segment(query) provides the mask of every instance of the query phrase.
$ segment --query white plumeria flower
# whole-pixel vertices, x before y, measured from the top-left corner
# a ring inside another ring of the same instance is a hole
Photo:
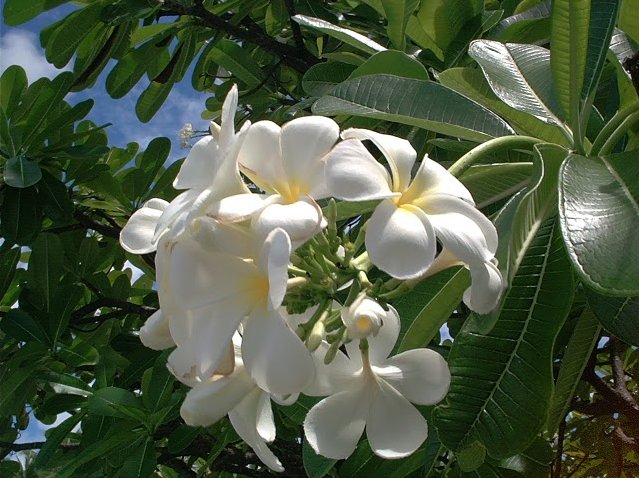
[[[246,122],[239,132],[235,132],[234,119],[238,101],[237,87],[233,86],[224,101],[220,126],[212,122],[210,127],[211,135],[200,139],[191,149],[180,169],[173,183],[174,189],[187,189],[169,203],[161,199],[152,199],[133,214],[121,232],[120,241],[124,249],[132,253],[141,254],[152,252],[156,250],[159,237],[168,230],[172,238],[179,236],[193,219],[204,214],[207,206],[225,197],[249,191],[240,177],[237,162],[237,156],[244,137],[250,127],[250,122]]]
[[[194,240],[186,238],[173,245],[169,261],[170,295],[181,311],[170,319],[171,334],[178,346],[168,359],[173,370],[185,370],[187,375],[194,364],[200,369],[194,372],[204,377],[211,376],[219,366],[228,350],[233,335],[244,320],[242,352],[244,363],[254,381],[263,389],[271,393],[286,394],[300,392],[314,377],[313,362],[309,352],[278,311],[286,292],[288,277],[287,269],[291,247],[290,239],[284,230],[277,228],[268,235],[257,259],[248,259],[220,252],[207,250]],[[198,357],[194,362],[193,353]]]
[[[270,121],[260,121],[250,127],[239,153],[238,160],[241,170],[266,194],[246,194],[229,197],[208,210],[209,215],[223,221],[240,221],[252,217],[252,227],[259,236],[263,237],[276,227],[281,227],[289,234],[294,245],[300,244],[315,235],[322,227],[323,215],[315,200],[327,197],[325,182],[325,157],[339,138],[339,126],[331,119],[318,116],[310,116],[292,120],[281,127]]]
[[[350,338],[355,339],[363,339],[372,335],[376,336],[383,323],[384,318],[388,313],[378,302],[366,296],[365,292],[361,292],[356,298],[350,306],[342,308],[341,316],[342,320],[348,331]]]
[[[317,453],[329,458],[344,459],[351,455],[365,429],[368,441],[374,453],[383,458],[401,458],[412,454],[427,438],[427,424],[425,419],[411,403],[423,405],[432,405],[443,399],[450,386],[450,374],[447,364],[441,355],[429,349],[413,349],[388,358],[399,335],[400,323],[396,312],[391,306],[383,319],[384,323],[377,335],[368,337],[368,351],[359,351],[357,340],[346,344],[348,356],[339,351],[330,365],[323,365],[323,357],[329,346],[325,342],[313,355],[316,362],[317,372],[314,384],[303,392],[309,395],[329,395],[314,406],[307,415],[304,424],[304,431],[309,443]]]
[[[185,422],[191,426],[210,426],[228,414],[231,423],[238,434],[254,451],[261,461],[274,471],[281,472],[285,469],[277,458],[266,445],[274,440],[276,431],[269,394],[259,388],[252,380],[243,363],[240,350],[241,338],[236,333],[233,339],[235,369],[230,375],[216,376],[211,379],[192,384],[193,388],[188,393],[181,407],[180,413]],[[278,403],[283,403],[275,398]]]
[[[413,279],[425,274],[435,259],[437,239],[456,256],[471,267],[483,265],[492,259],[497,247],[497,233],[492,223],[476,208],[469,192],[461,183],[441,166],[426,156],[411,182],[411,171],[416,159],[416,152],[407,140],[362,129],[348,129],[341,134],[344,140],[333,149],[327,159],[327,183],[333,196],[349,201],[382,200],[373,213],[367,226],[365,242],[370,259],[377,267],[398,279]],[[360,141],[370,140],[380,149],[390,166],[391,174],[368,152]]]
[[[149,317],[139,331],[139,336],[141,341],[145,346],[154,350],[163,350],[172,347],[176,345],[170,333],[169,322],[168,316],[160,309],[158,310]]]

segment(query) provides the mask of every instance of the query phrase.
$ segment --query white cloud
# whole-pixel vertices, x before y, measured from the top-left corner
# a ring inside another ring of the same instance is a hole
[[[46,77],[53,78],[62,71],[47,62],[43,50],[40,46],[38,36],[34,33],[26,30],[18,29],[13,29],[3,34],[0,38],[0,72],[6,70],[10,65],[15,64],[20,65],[26,72],[30,84],[41,77]]]

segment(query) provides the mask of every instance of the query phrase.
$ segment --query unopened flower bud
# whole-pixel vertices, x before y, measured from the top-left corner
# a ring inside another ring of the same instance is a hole
[[[383,319],[387,313],[376,301],[361,293],[353,302],[349,307],[343,309],[341,314],[342,320],[348,331],[349,336],[353,339],[362,339],[376,335],[383,323]]]
[[[323,321],[319,320],[313,327],[306,342],[308,349],[312,352],[316,350],[319,346],[324,338],[325,334],[325,326]]]

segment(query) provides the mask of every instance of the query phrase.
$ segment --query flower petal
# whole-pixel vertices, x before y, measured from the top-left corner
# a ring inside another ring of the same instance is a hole
[[[129,252],[136,254],[143,254],[155,251],[157,246],[157,238],[154,238],[155,230],[159,220],[169,203],[161,199],[153,198],[146,203],[143,207],[134,212],[120,233],[120,242],[123,248]]]
[[[450,195],[437,194],[428,197],[427,201],[419,207],[428,215],[428,219],[432,225],[438,238],[442,243],[444,247],[449,249],[456,256],[469,265],[478,265],[490,260],[496,251],[498,239],[496,229],[489,219],[473,206],[463,200]]]
[[[436,243],[434,231],[425,215],[415,208],[406,206],[399,208],[390,200],[385,200],[378,205],[370,219],[367,226],[365,241],[367,250],[371,260],[378,268],[399,279],[409,279],[417,277],[422,274],[430,267],[436,252]]]
[[[315,371],[312,359],[309,352],[299,338],[286,324],[283,318],[276,310],[263,314],[250,316],[246,322],[242,344],[242,355],[245,365],[251,376],[258,386],[269,393],[280,394],[296,393],[308,386],[313,380]]]
[[[268,234],[258,260],[258,267],[268,276],[269,294],[269,301],[268,305],[271,310],[276,309],[281,305],[286,293],[288,274],[288,267],[291,248],[291,243],[289,237],[282,228],[277,228]]]
[[[274,471],[279,472],[285,471],[279,460],[266,445],[265,440],[260,434],[260,422],[264,417],[260,417],[263,413],[265,405],[263,403],[265,396],[268,403],[268,409],[271,410],[270,403],[267,395],[256,387],[246,397],[241,400],[239,404],[228,413],[229,418],[233,427],[241,438],[249,445],[264,464]],[[272,410],[269,415],[272,422]]]
[[[338,351],[332,362],[328,364],[324,364],[324,358],[329,348],[328,342],[322,342],[318,348],[311,354],[314,362],[316,371],[314,381],[306,388],[302,392],[307,395],[312,396],[325,396],[334,394],[350,388],[357,384],[357,379],[361,370],[361,360],[357,361],[349,359],[343,352]],[[357,353],[359,356],[359,349]]]
[[[154,350],[163,350],[175,346],[175,343],[170,333],[169,325],[169,321],[166,315],[160,310],[158,310],[148,318],[142,327],[140,328],[139,335],[141,341],[145,346]]]
[[[235,135],[235,115],[237,110],[238,98],[238,90],[237,85],[234,84],[227,94],[222,107],[222,112],[220,120],[219,143],[223,153],[226,154],[234,139]]]
[[[241,169],[256,185],[265,191],[272,192],[279,191],[278,185],[287,183],[287,176],[283,166],[280,144],[281,127],[267,119],[251,125],[245,137],[238,156],[238,161]]]
[[[480,265],[470,266],[471,280],[471,286],[464,292],[463,299],[464,303],[472,310],[480,314],[486,314],[493,310],[498,304],[502,294],[505,288],[505,284],[500,271],[493,263],[488,261]]]
[[[366,420],[366,432],[369,443],[374,453],[382,458],[393,459],[405,457],[415,452],[427,437],[427,422],[415,407],[395,389],[383,381],[379,381],[379,392],[373,396]]]
[[[374,368],[374,372],[401,393],[410,402],[421,405],[434,405],[443,399],[447,393],[450,385],[451,376],[447,363],[441,355],[430,349],[421,348],[406,351],[388,359],[383,366]]]
[[[360,201],[386,198],[398,195],[391,190],[391,179],[386,169],[376,161],[360,141],[356,140],[346,140],[336,145],[326,158],[326,181],[329,194],[337,198],[349,201]]]
[[[240,370],[230,376],[220,378],[211,382],[201,383],[188,392],[180,409],[180,413],[185,422],[191,426],[210,426],[226,415],[232,409],[248,394],[255,388],[248,375],[245,371]]]
[[[269,394],[260,390],[259,398],[256,409],[256,429],[261,438],[268,442],[274,441],[276,437],[276,431],[270,398]]]
[[[368,337],[369,350],[368,351],[370,364],[375,365],[384,364],[396,344],[399,334],[401,325],[399,316],[397,312],[393,307],[389,305],[382,318],[382,325],[378,331],[377,335]],[[352,341],[345,345],[347,351],[350,358],[361,367],[361,353],[359,349],[359,345],[357,341]]]
[[[412,202],[425,195],[436,194],[448,194],[462,199],[473,205],[475,204],[471,194],[465,186],[442,166],[438,163],[432,160],[426,155],[423,160],[408,189],[402,197],[407,202]]]
[[[385,157],[388,162],[392,172],[392,190],[396,192],[403,192],[408,188],[411,177],[411,171],[416,159],[416,152],[407,140],[390,135],[382,134],[369,130],[352,128],[344,131],[341,136],[345,139],[349,139],[368,140],[372,141]]]
[[[183,240],[174,245],[170,260],[170,286],[176,301],[183,308],[191,309],[213,304],[223,299],[233,297],[244,298],[253,285],[251,279],[259,274],[255,266],[242,260],[241,258],[225,254],[205,251],[192,240]],[[246,314],[253,304],[246,304]]]
[[[209,217],[201,217],[196,219],[191,223],[189,231],[196,242],[204,249],[208,251],[228,254],[239,257],[255,257],[255,243],[253,235],[250,232],[249,228],[236,223],[221,223]]]
[[[210,205],[207,209],[207,215],[220,222],[239,222],[247,219],[260,211],[270,203],[266,199],[266,195],[246,193],[226,197]]]
[[[321,209],[314,200],[309,197],[303,197],[299,200],[291,204],[282,204],[274,203],[267,206],[255,216],[251,224],[252,228],[259,237],[266,237],[266,235],[276,228],[281,228],[289,234],[290,240],[300,244],[311,238],[321,230],[321,226],[323,215]]]
[[[210,185],[216,173],[217,167],[223,159],[219,150],[218,144],[212,136],[206,136],[195,143],[190,150],[173,182],[174,189],[204,189]]]
[[[190,208],[194,201],[201,192],[195,188],[184,192],[179,195],[171,201],[162,214],[157,223],[154,235],[153,240],[157,241],[160,235],[175,222],[179,220],[180,217],[188,215]],[[175,228],[171,228],[171,237],[176,237],[181,234],[182,231]]]
[[[367,393],[367,387],[362,386],[334,394],[324,399],[311,408],[304,421],[304,431],[308,442],[316,453],[328,458],[337,459],[345,459],[353,453],[364,430],[370,397]]]
[[[281,127],[281,147],[283,167],[286,172],[288,181],[292,189],[298,190],[300,194],[309,194],[317,200],[326,196],[326,192],[324,172],[325,162],[324,157],[331,149],[339,137],[339,127],[336,122],[329,118],[318,116],[308,116],[294,119]]]

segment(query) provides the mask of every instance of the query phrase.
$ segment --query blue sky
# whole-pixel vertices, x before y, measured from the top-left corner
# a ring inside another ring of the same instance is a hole
[[[130,142],[138,142],[143,149],[151,139],[160,136],[167,136],[172,142],[171,160],[186,156],[186,150],[181,148],[178,133],[185,123],[192,123],[194,129],[205,130],[208,126],[208,121],[202,120],[200,115],[205,108],[204,104],[207,94],[194,91],[190,84],[191,68],[187,73],[181,83],[175,86],[165,104],[149,123],[141,124],[135,114],[135,105],[138,97],[148,84],[146,76],[127,96],[117,100],[112,100],[106,92],[104,85],[105,79],[115,63],[113,60],[105,69],[92,89],[70,94],[66,99],[71,105],[90,97],[95,100],[95,105],[87,117],[97,124],[113,123],[107,130],[111,146],[123,146]],[[42,76],[54,78],[60,71],[46,61],[39,39],[39,33],[42,28],[62,18],[75,8],[72,4],[67,4],[44,13],[32,20],[17,27],[10,27],[2,23],[0,30],[0,73],[12,64],[18,64],[24,68],[31,83]],[[73,59],[65,68],[72,69]],[[5,0],[0,0],[0,5],[4,6]]]

